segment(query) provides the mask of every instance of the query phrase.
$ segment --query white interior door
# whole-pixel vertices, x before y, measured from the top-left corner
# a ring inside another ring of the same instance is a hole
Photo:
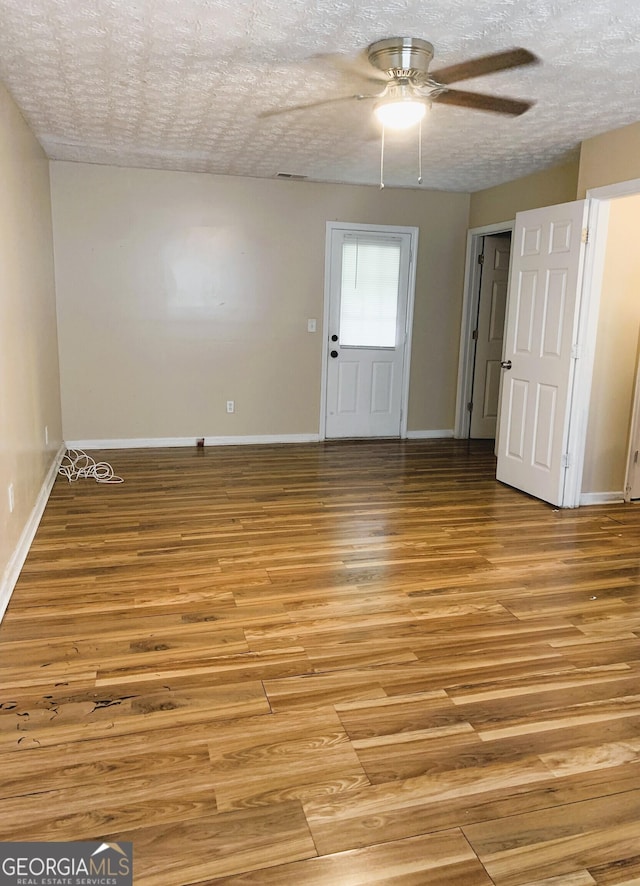
[[[474,332],[476,341],[471,408],[470,437],[475,439],[494,438],[496,434],[504,329],[505,325],[510,253],[511,234],[503,235],[491,235],[484,238],[482,267],[477,320]]]
[[[332,228],[329,233],[328,294],[329,301],[325,436],[329,438],[354,437],[397,437],[401,435],[403,397],[407,375],[408,315],[411,274],[411,233],[381,230]]]
[[[555,505],[563,506],[565,473],[570,458],[567,448],[573,379],[578,351],[577,335],[584,256],[583,232],[586,228],[587,201],[578,201],[517,214],[511,250],[511,268],[503,360],[502,386],[497,449],[497,479]]]

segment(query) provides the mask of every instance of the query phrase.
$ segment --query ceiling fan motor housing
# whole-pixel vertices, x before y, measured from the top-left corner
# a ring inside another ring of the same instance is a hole
[[[378,69],[388,73],[393,77],[410,77],[416,74],[427,74],[434,52],[433,44],[419,38],[403,37],[394,37],[377,41],[368,47],[367,56],[370,63]]]

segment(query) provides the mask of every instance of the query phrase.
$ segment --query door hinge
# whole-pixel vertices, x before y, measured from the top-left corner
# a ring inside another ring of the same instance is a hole
[[[472,412],[473,404],[472,402],[468,402],[467,405],[467,410],[470,414]]]
[[[587,242],[588,244],[589,232],[589,228],[585,226],[582,230],[581,238],[581,242],[586,244]]]
[[[479,254],[478,257],[478,264],[483,265],[484,263],[484,254]]]
[[[571,359],[579,359],[581,356],[581,347],[578,345],[574,345],[572,348],[571,355]]]
[[[561,462],[563,468],[567,468],[570,467],[570,455],[569,453],[565,453],[562,457]]]
[[[472,340],[477,341],[478,339],[478,330],[476,329],[474,329],[472,333]]]

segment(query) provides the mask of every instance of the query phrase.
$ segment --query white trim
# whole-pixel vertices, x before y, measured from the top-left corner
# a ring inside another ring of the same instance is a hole
[[[407,431],[406,438],[411,440],[426,439],[437,439],[452,438],[454,437],[454,433],[453,429],[447,429],[445,430],[423,430]]]
[[[195,437],[181,437],[161,438],[150,438],[102,439],[67,441],[66,446],[70,449],[96,450],[111,449],[126,449],[172,447],[195,447],[199,438]],[[289,435],[260,435],[205,437],[205,446],[246,445],[279,444],[318,442],[320,438],[318,434],[291,434]]]
[[[407,438],[408,428],[409,387],[412,349],[412,340],[415,299],[418,248],[419,244],[419,227],[409,228],[410,236],[410,245],[408,295],[406,310],[403,370],[403,385],[401,405],[401,417],[400,434],[401,438]]]
[[[407,431],[411,351],[416,282],[419,228],[414,226],[393,226],[359,223],[328,221],[326,225],[325,240],[324,301],[322,339],[323,344],[321,374],[321,387],[319,429],[319,440],[326,440],[326,413],[329,327],[331,268],[331,248],[332,232],[336,230],[365,231],[407,234],[410,236],[410,257],[405,332],[401,405],[400,438],[407,438]]]
[[[610,504],[624,502],[624,493],[621,491],[619,492],[582,493],[579,495],[579,506],[587,505]]]
[[[515,224],[514,220],[468,229],[465,263],[462,314],[460,333],[458,369],[454,436],[458,438],[468,438],[470,428],[470,414],[467,408],[471,395],[473,376],[473,354],[474,344],[471,336],[474,326],[478,308],[479,294],[480,266],[477,258],[482,252],[482,241],[485,236],[504,233],[512,233]]]
[[[634,491],[636,470],[638,469],[635,459],[638,448],[636,444],[640,436],[640,366],[636,365],[634,388],[632,403],[632,412],[629,435],[627,454],[627,459],[625,477],[625,501],[629,502],[637,499],[632,499],[632,494]]]
[[[515,221],[513,219],[506,221],[472,228],[468,229],[468,234],[484,236],[485,235],[505,233],[508,231],[513,231]]]
[[[601,200],[606,200],[620,197],[637,195],[640,191],[640,179],[633,179],[587,190],[586,197]]]
[[[60,464],[65,453],[65,447],[63,444],[58,451],[48,471],[31,512],[5,570],[0,583],[0,622],[3,617],[36,533],[59,469]]]
[[[331,262],[331,230],[329,226],[331,223],[327,222],[325,233],[324,289],[323,294],[322,356],[321,365],[321,381],[319,427],[319,436],[322,441],[326,438],[327,375],[328,371],[330,296]]]
[[[571,455],[570,465],[566,472],[563,496],[563,507],[579,507],[583,502],[582,488],[584,463],[587,441],[587,434],[601,294],[608,234],[609,202],[587,198],[587,226],[589,232],[585,252],[576,343],[579,351],[573,386],[566,451]]]
[[[456,402],[455,413],[455,437],[464,438],[469,436],[470,416],[467,407],[469,401],[472,381],[472,371],[473,361],[472,357],[473,341],[471,334],[473,329],[474,307],[476,311],[479,293],[480,264],[477,259],[482,250],[482,234],[473,234],[469,230],[467,238],[461,326],[460,331]]]

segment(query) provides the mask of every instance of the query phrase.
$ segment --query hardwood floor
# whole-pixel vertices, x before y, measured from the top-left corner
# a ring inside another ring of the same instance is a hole
[[[184,886],[197,883],[330,886],[384,883],[410,886],[639,886],[640,863],[640,506],[615,504],[561,512],[495,482],[492,447],[481,441],[380,442],[99,452],[126,481],[121,487],[58,479],[0,631],[0,840],[132,840],[136,886]]]

